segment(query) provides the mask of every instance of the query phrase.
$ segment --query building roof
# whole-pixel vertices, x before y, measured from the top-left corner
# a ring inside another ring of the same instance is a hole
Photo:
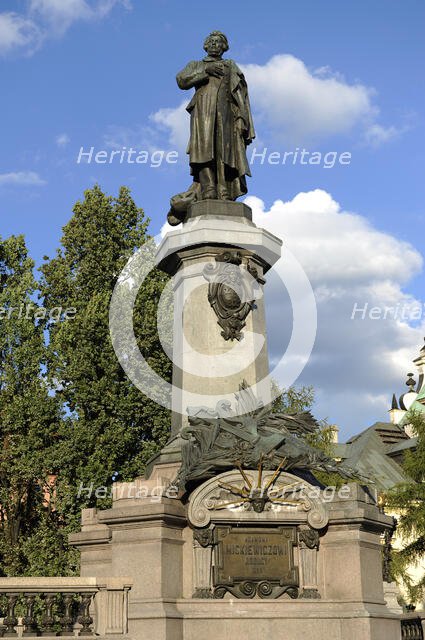
[[[408,373],[406,384],[408,390],[397,399],[396,393],[392,395],[390,414],[392,422],[377,422],[343,444],[336,444],[335,457],[342,459],[349,466],[361,473],[375,479],[377,491],[386,491],[401,482],[410,481],[403,471],[403,460],[406,451],[415,449],[417,445],[417,438],[410,437],[411,429],[409,412],[413,410],[425,414],[425,342],[417,358],[413,360],[419,375],[417,384],[412,373]]]
[[[409,438],[396,444],[392,446],[388,449],[387,454],[392,457],[399,453],[407,450],[416,448],[418,437]]]
[[[376,483],[377,491],[386,491],[401,482],[406,482],[408,479],[404,473],[400,463],[402,459],[402,451],[416,447],[416,439],[408,437],[404,430],[398,425],[390,423],[377,422],[349,440],[345,445],[337,445],[335,455],[343,459],[345,464],[365,475],[372,477]]]

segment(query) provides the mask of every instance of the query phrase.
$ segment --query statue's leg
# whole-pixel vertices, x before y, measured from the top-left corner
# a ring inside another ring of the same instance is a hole
[[[224,200],[229,200],[230,196],[227,187],[227,183],[225,177],[225,167],[224,163],[220,160],[218,160],[217,165],[217,198]]]
[[[201,199],[213,199],[217,198],[217,192],[215,180],[215,172],[211,162],[207,164],[202,165],[199,170],[199,180],[201,187]]]
[[[217,119],[216,142],[215,149],[216,157],[217,179],[217,195],[218,199],[226,200],[230,199],[230,196],[227,187],[225,172],[225,165],[223,159],[223,126],[221,113],[217,113]]]

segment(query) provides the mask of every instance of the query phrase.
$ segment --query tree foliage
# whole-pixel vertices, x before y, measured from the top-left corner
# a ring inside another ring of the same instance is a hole
[[[312,386],[305,386],[299,387],[291,386],[286,389],[280,389],[275,381],[272,381],[272,392],[275,397],[273,404],[273,411],[285,413],[302,413],[300,412],[311,410],[314,403],[314,390]]]
[[[81,509],[90,506],[109,506],[109,499],[98,500],[94,492],[78,491],[82,487],[111,487],[114,478],[128,480],[143,474],[145,463],[166,441],[170,428],[169,412],[145,397],[125,375],[113,350],[109,332],[109,304],[116,280],[127,261],[148,238],[148,220],[132,199],[128,189],[122,187],[117,198],[107,196],[97,185],[84,193],[84,199],[75,205],[72,217],[63,230],[61,245],[55,257],[45,259],[39,283],[34,279],[32,263],[22,237],[0,241],[0,309],[34,307],[30,314],[3,314],[0,327],[0,433],[2,448],[0,463],[0,567],[8,575],[67,575],[78,571],[78,554],[67,546],[68,533],[79,529]],[[140,349],[151,367],[167,380],[171,379],[171,364],[161,347],[157,334],[156,307],[167,279],[164,274],[154,270],[148,277],[138,295],[134,311],[134,328]],[[36,313],[42,303],[44,310],[61,309],[62,316]]]
[[[301,413],[305,411],[311,411],[314,404],[315,396],[313,386],[303,386],[299,387],[293,386],[279,391],[278,386],[275,381],[272,381],[273,391],[276,397],[273,403],[273,410],[276,412],[281,412],[290,414],[295,413]],[[318,422],[316,431],[305,437],[310,445],[322,451],[331,458],[335,457],[335,426],[328,423],[326,419]],[[344,483],[342,477],[335,473],[317,472],[314,474],[323,485],[341,487]]]
[[[415,581],[409,571],[409,566],[421,567],[425,553],[425,420],[422,413],[411,410],[406,416],[417,438],[417,444],[414,450],[406,451],[404,455],[403,468],[409,481],[399,484],[384,497],[386,509],[396,512],[398,521],[397,532],[401,535],[404,547],[393,552],[393,572],[395,576],[403,581],[413,603],[422,598],[425,593],[425,572]]]
[[[132,254],[146,242],[148,222],[142,210],[135,205],[128,189],[123,187],[116,199],[106,195],[96,186],[85,192],[85,199],[74,206],[74,214],[66,226],[57,255],[43,265],[41,289],[45,307],[76,307],[76,319],[48,326],[50,336],[48,374],[50,382],[57,385],[57,396],[66,413],[64,425],[68,435],[61,455],[63,463],[61,474],[75,492],[76,485],[109,486],[114,472],[124,481],[143,474],[145,462],[165,443],[170,427],[169,412],[151,401],[136,388],[124,373],[113,349],[109,332],[109,307],[112,293],[118,276]],[[165,275],[156,270],[148,277],[139,293],[134,311],[134,330],[143,354],[151,367],[167,380],[171,378],[171,364],[160,345],[156,324],[156,306],[166,281]],[[96,500],[94,496],[82,503],[69,494],[65,498],[66,508],[79,513],[81,506],[94,506]]]
[[[54,489],[51,478],[56,471],[56,450],[61,437],[60,416],[55,398],[49,393],[43,370],[46,365],[46,350],[42,326],[37,318],[41,316],[40,309],[33,300],[37,285],[33,275],[34,262],[29,258],[24,238],[13,236],[0,242],[0,435],[1,441],[0,474],[0,570],[5,576],[34,572],[32,560],[39,552],[36,532],[43,530],[55,532],[58,527],[57,515],[54,511]],[[55,540],[56,568],[61,571],[68,567],[68,559],[60,535]]]

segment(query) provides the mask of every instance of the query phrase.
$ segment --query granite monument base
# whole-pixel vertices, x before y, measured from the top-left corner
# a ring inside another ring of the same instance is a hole
[[[138,640],[224,640],[242,637],[246,640],[265,638],[296,640],[303,638],[318,640],[400,640],[400,618],[385,605],[382,576],[381,536],[392,520],[380,512],[373,494],[354,483],[335,493],[320,490],[294,474],[282,473],[273,485],[273,496],[260,505],[252,500],[234,499],[246,482],[237,469],[223,473],[203,483],[182,501],[165,490],[177,473],[178,465],[156,465],[149,479],[114,485],[113,508],[103,511],[83,510],[81,533],[71,535],[71,542],[81,551],[81,576],[131,576],[133,584],[128,603],[129,636]],[[258,471],[245,471],[248,482],[256,482]],[[264,471],[261,481],[267,484],[273,472]]]

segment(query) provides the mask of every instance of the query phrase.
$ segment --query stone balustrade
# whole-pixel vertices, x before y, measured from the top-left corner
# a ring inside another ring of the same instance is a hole
[[[132,585],[132,580],[127,578],[59,577],[9,577],[0,579],[1,610],[3,617],[3,626],[0,630],[0,636],[17,638],[39,636],[45,637],[68,636],[99,636],[110,639],[114,637],[127,638],[128,624],[128,593]]]
[[[424,640],[424,634],[425,614],[424,610],[419,612],[414,612],[406,614],[401,617],[401,636],[402,640]]]

